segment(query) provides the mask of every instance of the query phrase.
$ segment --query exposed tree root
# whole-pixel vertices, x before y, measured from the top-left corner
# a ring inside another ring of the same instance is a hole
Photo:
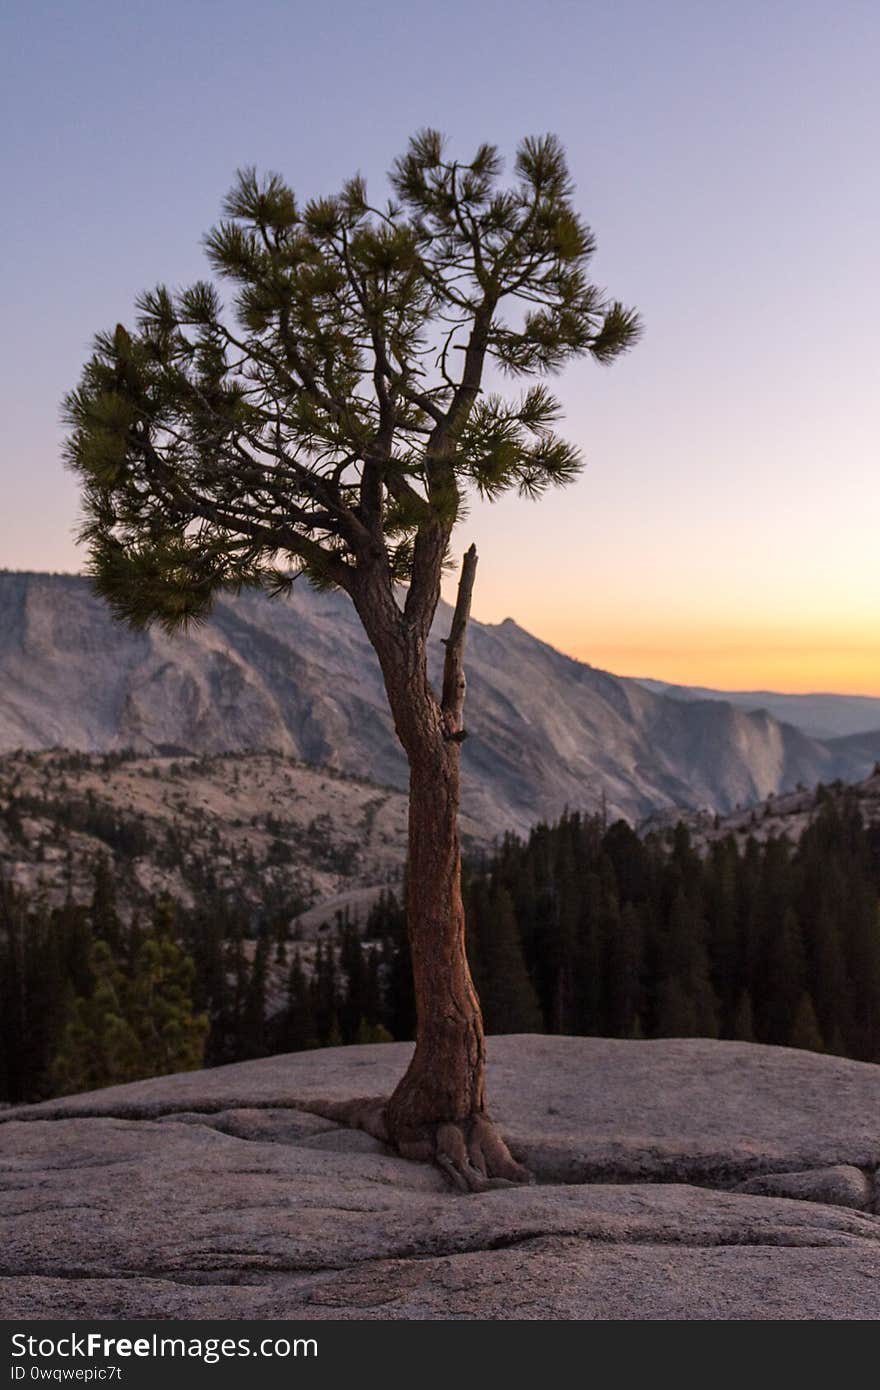
[[[366,1097],[347,1101],[311,1101],[307,1104],[298,1102],[299,1108],[333,1121],[345,1127],[360,1130],[385,1143],[391,1142],[385,1118],[386,1097]]]
[[[383,1098],[362,1098],[344,1102],[311,1102],[309,1110],[345,1126],[361,1130],[393,1147],[404,1159],[435,1163],[453,1187],[463,1192],[471,1193],[531,1183],[535,1180],[528,1170],[514,1159],[496,1126],[486,1115],[479,1114],[457,1122],[442,1122],[397,1138],[389,1132],[386,1116],[387,1099]]]
[[[438,1126],[435,1135],[434,1160],[453,1185],[466,1192],[478,1192],[500,1187],[508,1187],[533,1181],[531,1174],[513,1158],[506,1144],[494,1124],[485,1115],[477,1115],[463,1122],[447,1123]]]

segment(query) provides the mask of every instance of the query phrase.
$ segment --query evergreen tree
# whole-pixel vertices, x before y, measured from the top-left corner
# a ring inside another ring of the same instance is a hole
[[[812,1000],[807,993],[803,993],[798,1004],[791,1029],[790,1046],[823,1053],[825,1048]]]
[[[352,1043],[357,1039],[362,1022],[366,1019],[367,1009],[366,990],[367,966],[359,933],[355,925],[346,914],[339,924],[340,936],[339,966],[342,983],[342,991],[338,1014],[339,1029],[343,1043]]]
[[[467,966],[458,827],[464,696],[464,646],[477,562],[474,546],[464,560],[438,695],[428,676],[428,644],[455,527],[473,490],[491,499],[512,491],[532,497],[578,476],[580,453],[555,432],[562,407],[538,378],[584,355],[607,364],[636,342],[638,315],[607,299],[587,276],[595,239],[576,211],[564,153],[555,137],[525,140],[516,154],[513,183],[504,188],[498,151],[484,143],[468,163],[451,159],[438,132],[422,130],[392,167],[393,201],[373,207],[361,177],[350,180],[337,196],[299,204],[281,177],[242,171],[205,246],[214,272],[237,287],[233,315],[225,314],[216,285],[204,281],[173,295],[164,285],[140,297],[136,330],[101,334],[67,405],[69,462],[81,479],[93,576],[117,615],[139,626],[158,620],[170,631],[208,612],[219,589],[249,585],[285,592],[297,573],[348,595],[377,655],[395,725],[410,767],[408,927],[418,1008],[416,1055],[383,1112],[390,1139],[433,1138],[450,1125],[488,1129],[480,1012]],[[519,398],[486,389],[489,364],[529,384]],[[492,1146],[497,1177],[525,1178],[498,1135]]]
[[[362,1018],[355,1041],[358,1045],[393,1042],[392,1034],[380,1023],[370,1023]]]
[[[658,992],[655,1031],[657,1038],[699,1036],[699,1027],[694,999],[685,989],[678,977],[671,975],[660,982]]]
[[[751,999],[748,990],[743,990],[739,996],[733,1017],[731,1035],[733,1039],[741,1041],[754,1042],[755,1039]]]
[[[848,976],[851,982],[852,1008],[848,1031],[850,1039],[849,1054],[866,1061],[880,1061],[880,902],[873,886],[864,877],[852,886],[847,938],[845,944]]]
[[[392,1036],[383,1023],[383,999],[380,954],[377,948],[367,946],[363,986],[363,1000],[361,1024],[359,1028],[359,1037],[364,1025],[374,1029],[380,1029],[383,1035],[382,1040],[392,1040]]]
[[[368,918],[366,934],[368,938],[377,936],[381,941],[381,971],[383,994],[383,1023],[395,1040],[411,1040],[415,1035],[415,997],[408,938],[404,911],[392,891],[384,892]]]
[[[235,1060],[238,1055],[238,1032],[228,966],[226,939],[230,929],[228,906],[216,900],[208,891],[205,903],[193,913],[182,915],[183,941],[194,962],[194,981],[193,1000],[195,1011],[206,1013],[210,1022],[205,1054],[205,1065],[215,1065]]]
[[[490,1033],[526,1033],[543,1031],[543,1023],[536,995],[527,973],[520,944],[512,900],[505,887],[488,890],[482,883],[468,898],[469,949],[476,948],[475,978],[480,994],[486,1031]]]
[[[718,1037],[718,1019],[717,1004],[711,984],[705,941],[705,927],[698,903],[687,897],[680,886],[672,905],[668,923],[661,945],[661,969],[657,1024],[658,1036],[670,1036],[673,1025],[677,1030],[676,1036]]]
[[[114,877],[107,855],[101,855],[95,864],[91,910],[92,928],[96,937],[108,943],[113,951],[117,951],[121,943],[122,929],[118,909]]]
[[[147,937],[139,951],[132,978],[126,992],[126,1013],[140,1045],[140,1074],[149,1076],[200,1068],[203,1064],[209,1023],[206,1014],[195,1012],[193,1005],[194,966],[192,961],[170,936],[157,933]]]
[[[642,1006],[641,972],[642,966],[642,929],[637,911],[632,902],[627,902],[616,920],[608,917],[608,931],[605,944],[605,1032],[609,1036],[626,1038],[636,1036],[636,1026],[639,1022]]]
[[[316,952],[313,988],[316,1028],[318,1040],[325,1045],[335,1045],[341,1041],[338,1018],[338,1002],[336,962],[334,948],[330,941],[325,945],[319,941]]]
[[[559,954],[559,977],[555,995],[551,1031],[600,1035],[604,1028],[605,961],[608,937],[620,927],[616,901],[611,900],[599,872],[587,872],[577,884],[569,868],[562,899],[564,906],[560,911],[560,925],[562,932]],[[592,866],[595,871],[600,865],[594,860]]]
[[[123,970],[108,941],[99,938],[92,946],[90,967],[93,984],[87,994],[76,997],[50,1069],[54,1092],[67,1093],[92,1089],[154,1075],[199,1068],[203,1063],[208,1021],[204,1015],[194,1013],[192,999],[194,967],[172,935],[171,907],[167,902],[158,906],[152,930],[145,938],[129,975]]]
[[[51,1070],[54,1093],[61,1094],[88,1091],[150,1075],[137,1034],[126,1016],[126,982],[106,941],[98,940],[93,946],[91,963],[94,985],[89,997],[77,997]]]
[[[711,845],[705,869],[706,891],[707,948],[709,953],[711,982],[717,999],[724,1033],[736,1037],[742,1036],[735,1029],[735,1015],[742,997],[740,962],[739,904],[737,882],[740,862],[734,837],[730,836]]]
[[[292,955],[287,988],[287,1007],[279,1022],[276,1043],[278,1051],[297,1051],[309,1049],[318,1045],[313,993],[305,974],[299,949],[295,948]]]
[[[241,1055],[250,1058],[265,1056],[268,1050],[267,1033],[266,998],[268,962],[270,945],[269,937],[262,932],[257,939],[254,956],[246,986],[241,1023]]]
[[[774,1044],[785,1044],[788,1040],[792,1019],[796,1013],[805,985],[805,960],[800,926],[793,907],[778,904],[776,909],[782,913],[765,927],[759,955],[759,968],[754,988],[761,1040]]]
[[[852,1001],[842,942],[848,924],[842,912],[847,896],[847,868],[835,854],[829,853],[819,843],[809,840],[802,847],[804,887],[799,913],[803,922],[806,962],[806,989],[812,1000],[821,1035],[829,1038],[841,1030],[841,1021],[852,1013]]]

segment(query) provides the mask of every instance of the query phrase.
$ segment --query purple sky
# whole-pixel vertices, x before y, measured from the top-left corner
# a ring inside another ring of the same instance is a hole
[[[877,164],[880,9],[875,0],[668,3],[519,3],[285,3],[182,0],[145,5],[7,0],[0,23],[3,112],[3,427],[0,567],[77,569],[75,484],[59,468],[59,398],[75,380],[93,331],[130,318],[134,294],[158,280],[181,283],[204,273],[199,244],[238,165],[278,168],[302,195],[331,190],[358,168],[374,185],[416,127],[440,126],[463,157],[484,139],[510,153],[522,134],[555,130],[567,145],[582,209],[598,234],[595,277],[645,315],[645,341],[611,371],[576,365],[561,382],[572,433],[591,461],[579,485],[536,506],[512,502],[473,511],[461,544],[475,536],[481,552],[476,615],[494,621],[509,614],[564,649],[611,669],[732,686],[831,687],[880,693],[877,442],[880,204]]]

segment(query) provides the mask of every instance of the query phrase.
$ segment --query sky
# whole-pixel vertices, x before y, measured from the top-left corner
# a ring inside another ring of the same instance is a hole
[[[880,126],[880,9],[875,0],[739,0],[734,6],[703,0],[471,0],[302,3],[298,0],[154,0],[146,7],[95,0],[7,0],[0,19],[2,154],[0,568],[78,570],[76,484],[60,465],[60,399],[77,378],[94,332],[130,319],[135,294],[159,281],[182,285],[206,273],[200,243],[238,166],[280,170],[301,196],[333,191],[356,170],[381,192],[385,171],[415,129],[439,127],[462,159],[484,140],[511,155],[523,135],[554,131],[566,145],[581,211],[598,237],[593,278],[644,316],[644,341],[610,368],[575,362],[555,384],[588,466],[577,484],[534,503],[511,499],[473,506],[455,541],[480,550],[475,616],[494,623],[508,616],[569,654],[615,672],[732,689],[829,690],[880,695],[880,432],[877,130]]]

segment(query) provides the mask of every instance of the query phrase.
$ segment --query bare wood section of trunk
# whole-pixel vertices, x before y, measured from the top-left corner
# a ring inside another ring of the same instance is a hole
[[[463,713],[466,690],[464,659],[465,639],[476,572],[477,558],[476,548],[472,543],[464,557],[456,603],[449,636],[447,640],[441,704],[443,715],[444,731],[447,737],[461,741],[464,734]]]

